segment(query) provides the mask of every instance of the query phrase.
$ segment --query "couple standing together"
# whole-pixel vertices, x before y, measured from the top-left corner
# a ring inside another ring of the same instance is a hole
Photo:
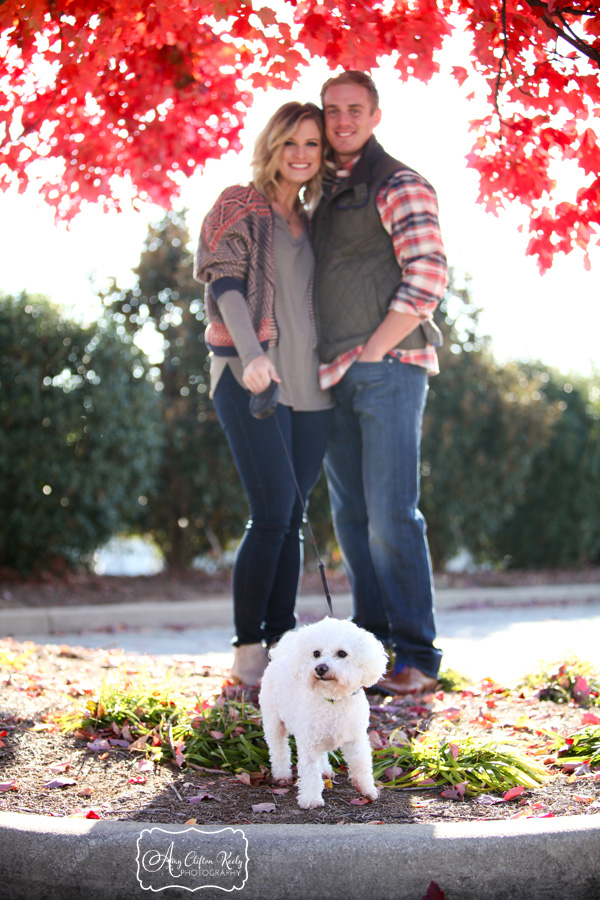
[[[436,649],[432,573],[424,519],[418,509],[421,425],[430,375],[439,371],[435,347],[440,335],[431,318],[446,286],[447,271],[435,192],[424,178],[387,154],[372,134],[381,117],[377,90],[368,74],[348,70],[326,82],[321,93],[323,112],[314,104],[286,103],[275,113],[255,143],[252,185],[227,188],[203,221],[196,262],[196,277],[205,283],[206,341],[211,354],[211,393],[249,502],[250,518],[235,560],[233,579],[235,638],[231,680],[257,684],[267,664],[267,647],[296,625],[294,612],[301,571],[303,510],[290,465],[291,459],[303,502],[316,482],[324,457],[335,530],[354,598],[353,622],[375,634],[393,653],[394,662],[379,686],[395,694],[434,688],[442,654]],[[249,395],[263,392],[273,380],[279,384],[279,400],[273,417],[257,420],[249,413]]]

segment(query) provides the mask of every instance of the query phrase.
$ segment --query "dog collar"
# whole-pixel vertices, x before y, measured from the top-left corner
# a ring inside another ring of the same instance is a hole
[[[336,700],[332,698],[323,698],[329,703],[333,704],[337,701]],[[358,694],[359,694],[362,689],[363,688],[359,688],[357,691],[353,692],[350,696],[354,696]],[[342,698],[340,699],[344,699],[346,698]]]

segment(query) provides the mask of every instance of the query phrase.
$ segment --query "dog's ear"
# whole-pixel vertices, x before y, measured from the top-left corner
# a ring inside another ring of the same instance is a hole
[[[362,682],[364,687],[370,687],[375,684],[385,672],[387,668],[388,660],[387,654],[381,642],[368,632],[362,635]]]
[[[297,633],[293,631],[288,631],[280,638],[276,644],[269,649],[269,658],[273,660],[278,658],[282,658],[286,659],[292,651],[293,646],[297,639]]]
[[[299,632],[294,631],[290,631],[285,633],[275,646],[270,650],[269,655],[272,660],[277,659],[281,659],[285,661],[293,677],[300,680],[304,661],[301,655],[300,648],[302,643]]]

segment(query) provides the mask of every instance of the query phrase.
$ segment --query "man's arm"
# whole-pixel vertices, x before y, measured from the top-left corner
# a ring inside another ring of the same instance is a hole
[[[395,254],[403,273],[402,283],[390,304],[389,311],[380,325],[367,341],[358,359],[364,362],[379,361],[423,321],[430,318],[442,297],[447,283],[447,264],[439,226],[437,197],[433,188],[417,173],[403,169],[391,176],[380,189],[377,199],[377,206],[383,226],[392,238]]]

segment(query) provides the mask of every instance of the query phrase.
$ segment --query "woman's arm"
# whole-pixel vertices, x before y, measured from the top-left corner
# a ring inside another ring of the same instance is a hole
[[[272,363],[263,351],[254,331],[245,299],[239,291],[230,290],[223,293],[218,301],[219,309],[225,325],[233,340],[237,352],[242,362],[243,368],[242,380],[246,388],[253,393],[259,393],[266,389],[272,380],[280,383],[280,379]]]

